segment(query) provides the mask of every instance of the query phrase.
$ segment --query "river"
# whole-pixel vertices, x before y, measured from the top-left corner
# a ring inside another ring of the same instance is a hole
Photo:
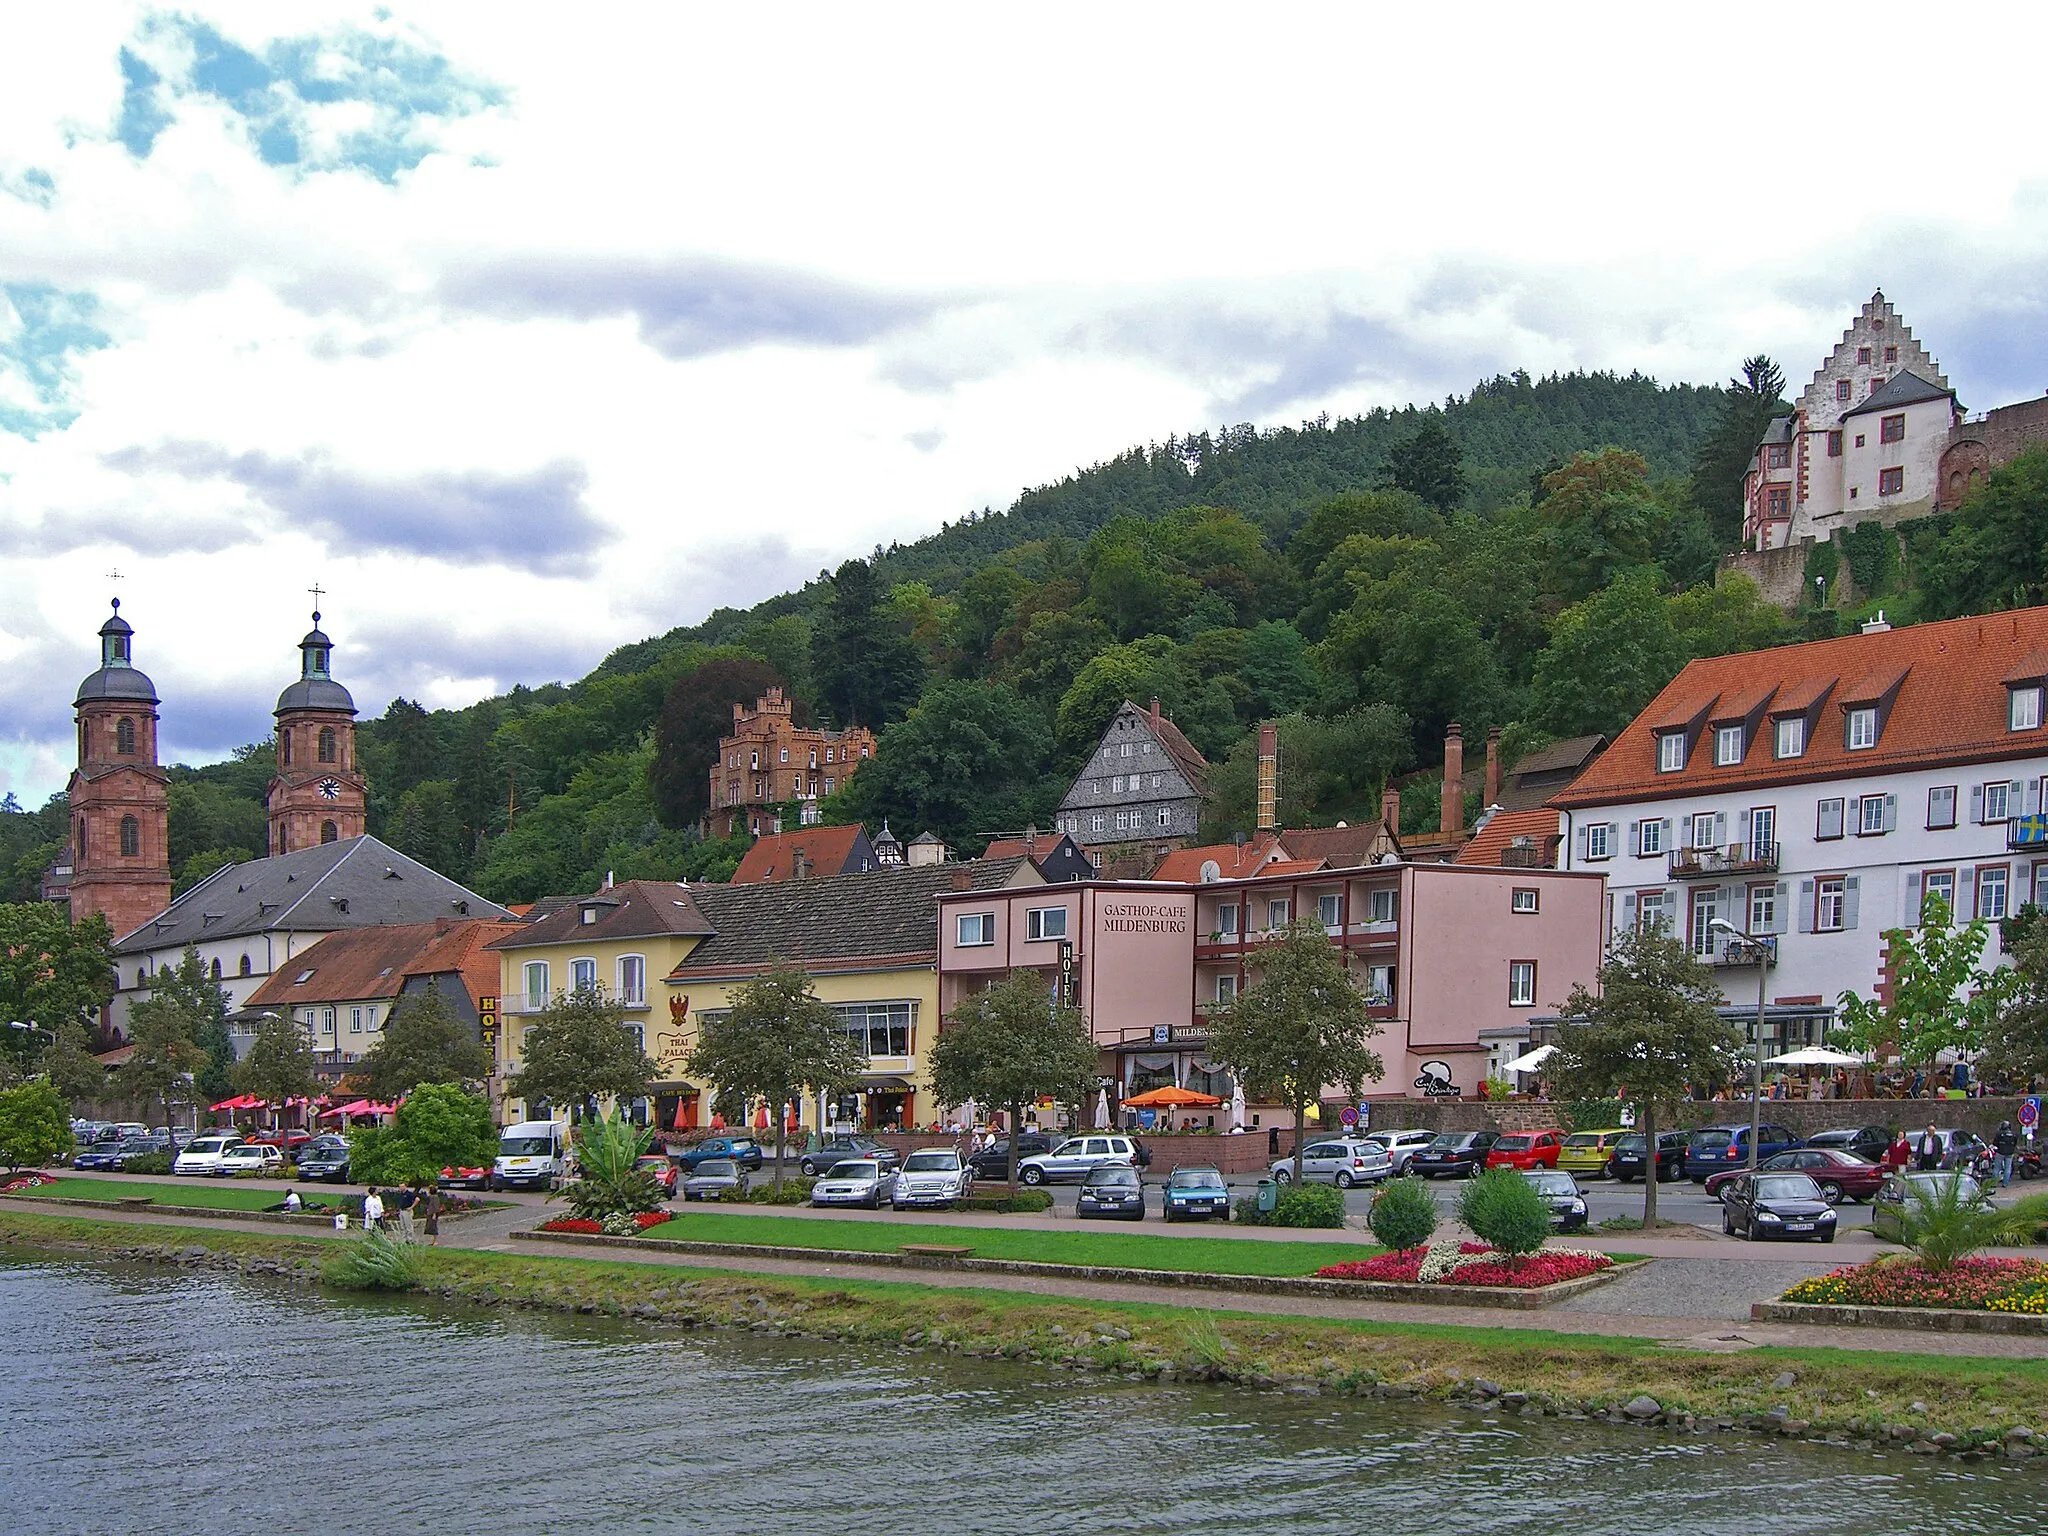
[[[495,1312],[402,1299],[340,1297],[236,1277],[0,1254],[0,1308],[11,1342],[0,1384],[0,1530],[42,1533],[480,1533],[665,1532],[924,1536],[928,1533],[1455,1532],[1462,1536],[1820,1533],[2039,1532],[2048,1484],[2040,1470],[1866,1454],[1736,1436],[1674,1436],[1575,1423],[1491,1421],[1475,1412],[1187,1385],[1143,1385],[916,1354],[867,1355],[836,1345],[722,1333],[677,1334],[599,1319]]]

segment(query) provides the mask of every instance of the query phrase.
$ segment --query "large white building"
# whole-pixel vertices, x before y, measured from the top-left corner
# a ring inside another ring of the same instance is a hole
[[[1814,1035],[1843,991],[1883,996],[1888,930],[1918,925],[1926,896],[1938,892],[1960,919],[2004,917],[2048,891],[2048,817],[2041,813],[2048,754],[2048,609],[2038,607],[1697,661],[1687,666],[1578,781],[1558,795],[1561,868],[1606,873],[1610,930],[1662,920],[1727,973],[1729,1002],[1753,1002],[1755,966],[1711,926],[1715,918],[1776,942],[1768,989],[1772,1003],[1816,1006]],[[1985,963],[2000,955],[1995,927]]]
[[[1787,416],[1775,420],[1751,462],[1744,486],[1744,537],[1756,548],[1780,548],[1805,539],[1828,540],[1836,530],[1873,520],[1889,524],[1933,512],[1940,493],[1940,458],[1961,412],[1941,368],[1879,291],[1864,305]]]

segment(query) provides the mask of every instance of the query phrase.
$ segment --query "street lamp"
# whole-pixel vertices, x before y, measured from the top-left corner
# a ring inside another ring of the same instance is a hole
[[[1764,1057],[1764,1031],[1768,965],[1771,951],[1768,943],[1720,918],[1711,918],[1708,924],[1709,931],[1719,930],[1747,949],[1755,956],[1758,970],[1758,995],[1752,1089],[1751,1135],[1749,1139],[1747,1165],[1752,1171],[1757,1167]]]
[[[12,1030],[41,1033],[48,1037],[54,1045],[57,1038],[53,1031],[31,1023],[16,1020],[9,1021],[7,1027]]]

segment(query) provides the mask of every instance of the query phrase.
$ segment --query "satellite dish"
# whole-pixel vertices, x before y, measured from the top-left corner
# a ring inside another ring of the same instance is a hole
[[[1213,859],[1204,861],[1200,868],[1199,877],[1201,883],[1215,883],[1221,879],[1221,872],[1219,863]]]

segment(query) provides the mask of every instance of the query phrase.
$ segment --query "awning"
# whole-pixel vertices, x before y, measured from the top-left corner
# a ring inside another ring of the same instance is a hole
[[[859,1084],[862,1091],[877,1091],[906,1092],[913,1091],[913,1084],[898,1076],[884,1075],[862,1077]]]
[[[268,1101],[252,1095],[242,1094],[209,1106],[211,1112],[230,1112],[268,1107]]]
[[[1123,1106],[1129,1108],[1203,1107],[1210,1108],[1219,1107],[1223,1101],[1218,1097],[1172,1086],[1163,1086],[1122,1100]]]
[[[1500,1070],[1504,1072],[1528,1072],[1537,1070],[1556,1052],[1556,1046],[1545,1045],[1525,1053],[1501,1064]]]
[[[1821,1047],[1808,1047],[1765,1059],[1767,1064],[1795,1066],[1863,1066],[1869,1064],[1865,1057]]]

